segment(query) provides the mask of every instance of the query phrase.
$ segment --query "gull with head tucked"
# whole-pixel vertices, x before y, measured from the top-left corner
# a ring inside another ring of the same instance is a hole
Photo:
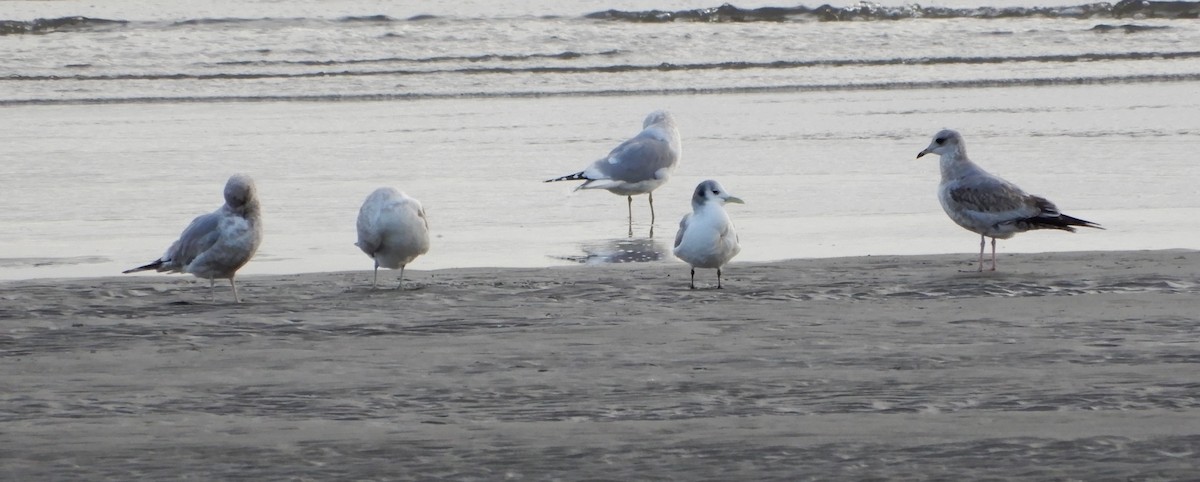
[[[221,278],[230,280],[235,301],[240,303],[234,279],[236,272],[253,257],[262,240],[262,228],[260,206],[254,182],[248,175],[236,174],[229,178],[224,189],[225,205],[213,212],[195,218],[162,257],[146,265],[124,271],[130,273],[147,270],[187,273],[210,280],[210,294],[215,303],[215,279]]]
[[[627,196],[629,216],[629,235],[632,236],[632,195],[648,194],[652,229],[655,221],[652,192],[666,182],[680,160],[682,150],[680,136],[674,118],[669,112],[659,110],[651,113],[645,118],[642,131],[613,149],[607,156],[596,161],[580,172],[545,181],[546,182],[584,180],[576,189],[605,189],[615,194]]]
[[[1028,194],[1015,185],[985,171],[968,158],[962,137],[957,131],[946,129],[937,133],[929,146],[917,154],[918,159],[927,154],[940,154],[941,179],[938,196],[944,210],[954,222],[966,229],[981,235],[979,271],[983,271],[985,238],[992,237],[991,271],[996,270],[996,239],[1007,239],[1020,232],[1042,229],[1054,229],[1075,232],[1075,226],[1103,229],[1098,224],[1062,214],[1052,202],[1044,198]]]
[[[399,289],[403,289],[404,268],[417,257],[426,253],[430,245],[429,231],[426,216],[420,202],[391,187],[381,187],[370,194],[361,207],[357,221],[358,241],[354,244],[375,261],[372,288],[376,288],[378,279],[378,268],[382,266],[391,269],[401,269]]]
[[[674,244],[674,255],[691,265],[691,288],[695,289],[694,279],[696,267],[717,270],[717,289],[721,288],[722,267],[740,252],[739,240],[731,220],[723,207],[725,203],[744,203],[741,199],[731,195],[715,180],[705,180],[697,186],[692,197],[692,213],[683,216]]]

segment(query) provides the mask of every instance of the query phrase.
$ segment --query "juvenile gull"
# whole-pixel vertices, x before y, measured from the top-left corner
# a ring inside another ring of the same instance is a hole
[[[652,227],[655,219],[652,192],[667,181],[681,157],[681,140],[674,118],[669,112],[659,110],[651,113],[645,118],[642,131],[613,149],[607,156],[596,161],[580,172],[545,181],[547,182],[581,180],[586,181],[575,189],[605,189],[615,194],[627,196],[630,236],[632,236],[632,195],[648,194]]]
[[[187,227],[162,257],[146,265],[124,271],[130,273],[147,270],[186,273],[210,280],[210,295],[215,303],[215,279],[221,278],[230,280],[235,301],[240,303],[234,278],[237,271],[253,257],[262,240],[262,228],[260,206],[254,182],[248,175],[236,174],[229,178],[224,189],[225,205],[213,212],[196,217]]]
[[[1045,198],[1028,194],[1015,185],[985,171],[968,158],[962,137],[957,131],[946,129],[937,133],[929,146],[917,154],[918,158],[931,153],[940,155],[941,182],[939,188],[939,200],[944,210],[954,222],[966,229],[981,235],[979,271],[983,271],[985,237],[992,237],[992,272],[996,269],[996,239],[1008,239],[1017,233],[1040,229],[1056,229],[1074,232],[1074,226],[1103,229],[1098,224],[1062,214],[1054,204]]]
[[[692,213],[683,216],[674,244],[674,255],[691,265],[691,288],[695,290],[694,277],[696,268],[716,268],[718,281],[717,288],[721,289],[721,268],[740,251],[739,241],[733,224],[723,206],[727,202],[743,204],[742,200],[729,194],[719,183],[713,180],[705,180],[697,186],[692,197]]]
[[[403,289],[403,278],[405,266],[421,255],[428,251],[430,243],[427,219],[424,210],[418,201],[391,187],[381,187],[369,195],[361,207],[357,221],[358,241],[354,244],[375,261],[373,287],[377,287],[379,266],[391,269],[401,269],[399,289]]]

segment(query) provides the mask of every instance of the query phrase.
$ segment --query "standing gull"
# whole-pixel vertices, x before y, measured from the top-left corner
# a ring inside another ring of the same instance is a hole
[[[615,194],[627,196],[629,220],[629,235],[632,236],[632,195],[648,194],[651,213],[651,230],[655,219],[652,192],[666,182],[681,158],[681,140],[674,118],[669,112],[659,110],[651,113],[645,118],[642,131],[613,149],[607,156],[596,161],[582,171],[544,182],[584,180],[576,189],[605,189]]]
[[[369,195],[360,209],[357,224],[358,241],[354,244],[375,261],[373,287],[377,287],[379,266],[401,270],[399,289],[403,289],[403,278],[405,266],[421,255],[428,251],[430,243],[427,219],[420,202],[391,187],[381,187]]]
[[[240,303],[234,278],[237,271],[253,257],[262,240],[262,228],[260,206],[254,182],[250,177],[242,174],[235,174],[229,178],[224,189],[225,205],[213,212],[196,217],[187,227],[161,258],[143,266],[124,271],[130,273],[152,269],[158,272],[187,273],[210,280],[210,294],[215,303],[215,278],[230,279],[235,302]]]
[[[1044,198],[1028,194],[1015,185],[985,171],[968,158],[962,137],[957,131],[946,129],[937,133],[929,146],[917,154],[918,158],[931,153],[940,155],[941,180],[938,193],[941,205],[952,220],[964,228],[981,235],[979,271],[983,271],[985,237],[992,237],[992,271],[996,270],[996,239],[1008,239],[1017,233],[1040,229],[1056,229],[1074,232],[1076,226],[1103,229],[1098,224],[1062,214],[1052,202]]]
[[[694,289],[695,268],[716,268],[718,281],[717,288],[721,289],[721,268],[740,251],[739,241],[732,222],[723,206],[726,202],[743,203],[742,199],[729,195],[717,181],[705,180],[697,186],[692,197],[692,213],[683,216],[674,244],[674,255],[691,265],[691,281],[690,288]]]

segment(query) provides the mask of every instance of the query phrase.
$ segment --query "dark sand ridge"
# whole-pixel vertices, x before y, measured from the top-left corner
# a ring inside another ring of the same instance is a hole
[[[1179,250],[1002,255],[998,273],[974,273],[974,255],[818,259],[729,266],[725,290],[687,290],[687,267],[677,263],[531,269],[464,269],[409,273],[411,291],[369,290],[370,271],[247,277],[238,281],[245,304],[233,305],[227,284],[209,305],[207,282],[188,277],[157,276],[0,282],[0,479],[284,478],[341,479],[618,479],[977,478],[1183,479],[1200,471],[1200,252]],[[714,281],[707,270],[697,283]]]

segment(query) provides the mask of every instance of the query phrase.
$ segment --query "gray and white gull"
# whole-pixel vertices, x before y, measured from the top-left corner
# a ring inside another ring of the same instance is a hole
[[[731,195],[715,180],[705,180],[697,186],[692,197],[692,213],[686,215],[682,218],[674,244],[674,255],[691,265],[691,276],[690,287],[695,290],[695,268],[717,269],[717,289],[722,288],[721,279],[723,266],[739,253],[740,249],[739,241],[733,223],[723,207],[725,203],[744,203],[741,199]]]
[[[216,211],[196,217],[185,229],[162,257],[148,264],[128,270],[123,273],[153,270],[160,272],[185,273],[210,280],[210,297],[215,303],[215,279],[229,279],[235,302],[240,303],[235,280],[236,272],[254,256],[263,238],[260,204],[257,197],[255,183],[250,177],[243,174],[235,174],[228,179],[224,189],[225,204]]]
[[[614,148],[608,155],[594,162],[585,169],[576,173],[544,181],[548,182],[581,180],[586,181],[574,189],[605,189],[615,194],[627,196],[630,232],[632,237],[632,195],[648,194],[652,227],[655,219],[652,192],[667,182],[682,155],[681,139],[674,118],[670,113],[661,110],[650,113],[643,122],[643,131]]]
[[[983,271],[985,238],[992,237],[991,271],[996,270],[996,239],[1007,239],[1021,232],[1043,229],[1054,229],[1075,232],[1076,226],[1103,229],[1099,224],[1062,214],[1052,202],[1042,197],[1028,194],[1017,186],[984,170],[968,158],[962,136],[955,130],[945,129],[937,133],[927,148],[918,153],[917,158],[930,154],[940,155],[941,179],[938,196],[943,209],[955,223],[968,230],[981,235],[979,271]]]

